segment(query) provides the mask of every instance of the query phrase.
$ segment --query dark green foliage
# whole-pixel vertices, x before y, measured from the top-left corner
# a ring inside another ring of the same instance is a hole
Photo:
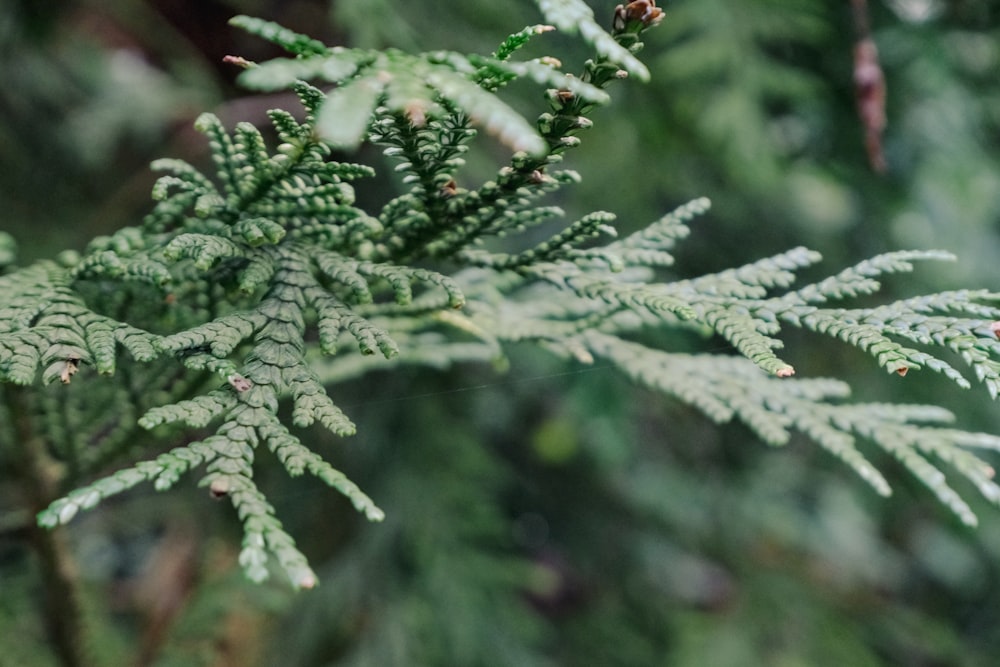
[[[587,83],[566,77],[555,68],[540,62],[511,62],[506,59],[538,29],[527,29],[505,41],[492,58],[443,52],[415,56],[395,51],[367,51],[339,48],[302,53],[294,46],[287,48],[288,31],[277,30],[272,24],[238,16],[232,23],[269,40],[277,33],[283,37],[275,42],[302,57],[291,60],[275,60],[250,68],[241,79],[248,87],[266,90],[287,87],[299,79],[319,79],[337,85],[323,105],[317,119],[317,130],[331,146],[349,149],[356,148],[364,139],[373,114],[380,104],[388,114],[404,118],[416,128],[422,127],[429,119],[438,119],[448,114],[449,109],[459,109],[513,148],[541,155],[546,147],[523,117],[490,93],[507,81],[523,77],[534,79],[537,83],[563,88],[592,102],[607,101],[607,95]],[[298,43],[310,42],[307,38],[297,36]],[[437,145],[448,145],[442,140]]]
[[[81,261],[71,272],[53,263],[40,263],[0,278],[0,288],[6,296],[0,314],[0,379],[20,385],[30,385],[41,367],[43,383],[59,380],[67,384],[82,363],[94,365],[100,374],[114,374],[116,366],[116,347],[121,345],[138,361],[151,361],[156,355],[152,343],[153,337],[145,332],[91,311],[71,285],[74,276],[94,273],[111,277],[145,279],[145,271],[126,272],[114,253],[100,252],[92,256],[93,262]]]

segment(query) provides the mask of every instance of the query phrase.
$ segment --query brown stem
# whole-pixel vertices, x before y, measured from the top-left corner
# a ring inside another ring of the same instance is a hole
[[[851,0],[852,17],[857,35],[859,40],[868,38],[870,35],[870,26],[868,9],[867,4],[867,0]]]
[[[86,667],[91,664],[85,653],[85,632],[77,567],[68,545],[64,528],[45,529],[32,522],[29,528],[29,539],[39,559],[43,597],[43,611],[50,642],[64,667]],[[37,514],[59,496],[59,473],[57,465],[49,455],[43,439],[33,430],[33,412],[28,390],[20,387],[8,386],[2,389],[2,394],[6,399],[14,428],[15,464],[25,498],[25,505],[32,515]]]
[[[871,36],[868,9],[866,0],[851,0],[852,14],[857,36],[854,51],[854,73],[855,93],[858,112],[865,134],[865,145],[870,164],[874,170],[880,173],[886,171],[887,165],[883,150],[882,136],[886,126],[886,87],[885,78],[879,60],[877,47]]]

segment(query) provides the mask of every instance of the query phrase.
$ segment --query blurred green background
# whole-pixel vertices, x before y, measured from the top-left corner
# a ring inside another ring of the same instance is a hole
[[[1000,651],[1000,511],[972,498],[982,526],[966,530],[890,460],[868,451],[888,472],[896,495],[886,501],[805,439],[771,450],[738,425],[716,428],[695,411],[631,387],[607,369],[568,368],[531,350],[514,349],[509,374],[478,367],[377,375],[330,391],[359,426],[359,435],[344,443],[316,430],[314,446],[367,490],[390,516],[381,526],[364,524],[339,495],[310,480],[291,480],[261,456],[260,483],[322,578],[317,590],[293,595],[281,580],[260,587],[245,583],[235,561],[241,534],[228,505],[212,503],[191,483],[163,495],[145,488],[79,518],[69,531],[87,593],[89,651],[98,665],[441,665],[912,666],[997,665]],[[980,0],[870,0],[870,20],[887,82],[886,173],[876,174],[868,164],[852,83],[854,26],[847,0],[677,0],[648,39],[643,56],[653,81],[621,84],[568,164],[582,173],[583,184],[558,196],[570,217],[596,209],[614,211],[624,231],[641,227],[680,203],[706,194],[715,204],[678,251],[677,275],[690,276],[750,261],[802,243],[824,253],[828,273],[889,248],[944,248],[962,258],[955,264],[926,266],[886,285],[886,298],[959,287],[1000,287],[1000,3]],[[225,24],[236,12],[262,16],[333,44],[490,52],[505,35],[542,19],[531,1],[258,0],[8,0],[0,18],[0,225],[18,240],[22,262],[84,245],[89,238],[138,221],[149,205],[149,160],[167,155],[204,163],[206,146],[190,125],[201,110],[213,110],[226,121],[264,122],[266,108],[293,103],[289,98],[251,96],[235,87],[227,53],[258,60],[279,54]],[[859,399],[942,403],[969,429],[1000,432],[996,405],[927,374],[886,377],[860,352],[805,334],[791,337],[786,356],[802,376],[835,375],[851,382]],[[0,666],[57,665],[38,606],[38,566],[24,538],[17,481],[0,467]],[[556,55],[572,70],[588,52],[574,39],[552,34],[535,40],[530,55]],[[505,151],[486,140],[463,174],[471,184],[495,171]],[[398,188],[390,174],[358,186],[360,201],[378,205]],[[506,96],[531,116],[542,110],[537,88],[513,86]],[[713,343],[686,339],[660,341],[676,349],[727,351]],[[170,443],[136,443],[135,455],[146,457]],[[594,2],[598,16],[610,17],[614,2]],[[367,148],[361,158],[380,164],[379,152]]]

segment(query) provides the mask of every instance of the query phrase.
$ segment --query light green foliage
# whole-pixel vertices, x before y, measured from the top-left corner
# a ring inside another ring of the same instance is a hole
[[[197,440],[72,491],[39,514],[42,525],[57,526],[107,497],[147,481],[164,490],[197,466],[212,496],[229,498],[245,529],[239,562],[255,582],[268,576],[271,557],[297,587],[313,587],[317,577],[253,479],[253,463],[262,444],[295,476],[307,471],[339,491],[371,521],[385,517],[372,499],[301,440],[297,430],[317,425],[343,438],[357,427],[323,388],[339,380],[404,364],[442,368],[466,360],[502,362],[504,345],[524,341],[587,364],[607,363],[637,382],[699,408],[716,421],[742,420],[765,441],[779,446],[800,431],[849,465],[883,496],[889,483],[857,446],[862,439],[896,457],[968,525],[976,517],[934,464],[947,462],[995,504],[1000,498],[990,467],[971,452],[1000,448],[1000,438],[943,427],[951,414],[925,405],[845,404],[846,385],[827,379],[792,379],[793,367],[779,356],[782,327],[798,327],[834,337],[866,352],[891,373],[930,368],[968,388],[970,382],[949,362],[914,346],[955,351],[994,398],[1000,388],[1000,345],[990,323],[1000,319],[999,295],[983,291],[953,291],[864,308],[830,307],[830,302],[875,293],[880,275],[911,271],[913,261],[949,258],[938,252],[888,253],[815,283],[795,288],[796,273],[818,263],[820,255],[800,247],[738,268],[680,281],[665,273],[691,220],[709,209],[707,199],[696,199],[641,230],[618,239],[611,212],[594,212],[557,230],[541,243],[526,236],[563,213],[542,199],[580,177],[557,166],[591,123],[588,114],[608,97],[603,89],[629,72],[646,74],[634,58],[640,33],[659,18],[618,11],[610,34],[599,29],[582,1],[539,2],[552,24],[577,29],[598,50],[577,78],[564,73],[550,60],[517,62],[510,59],[528,39],[546,31],[536,26],[512,35],[491,57],[447,53],[411,54],[332,48],[264,21],[239,17],[234,23],[291,51],[293,58],[249,65],[242,82],[257,89],[292,88],[304,108],[304,119],[279,109],[269,113],[278,144],[272,149],[257,128],[241,122],[230,132],[213,114],[203,114],[194,125],[208,140],[216,173],[207,175],[179,160],[158,160],[153,209],[141,225],[94,241],[83,256],[29,266],[0,276],[0,379],[20,385],[61,380],[73,391],[102,381],[86,373],[72,377],[81,365],[116,373],[120,346],[131,355],[126,382],[129,423],[111,424],[106,439],[121,443],[137,426],[158,432],[174,425],[200,430]],[[353,148],[364,140],[381,146],[402,180],[403,192],[371,212],[356,206],[353,182],[374,173],[369,167],[331,160],[332,148]],[[462,183],[463,156],[482,126],[515,150],[509,162],[485,183]],[[640,343],[653,332],[673,329],[718,336],[738,354],[679,355]],[[493,93],[516,77],[546,85],[547,110],[531,124]],[[335,85],[327,95],[305,79]],[[53,389],[36,387],[45,401]]]
[[[969,433],[938,425],[953,422],[953,415],[940,407],[923,405],[843,404],[831,402],[848,397],[849,389],[844,383],[827,379],[788,381],[778,378],[761,378],[758,369],[751,362],[736,357],[721,359],[717,356],[670,354],[594,332],[585,335],[590,351],[598,358],[610,360],[633,380],[696,406],[718,423],[740,418],[764,440],[777,446],[788,442],[792,428],[806,435],[849,465],[881,495],[890,495],[890,486],[883,476],[856,447],[858,437],[871,441],[894,456],[935,493],[965,524],[974,525],[978,522],[971,509],[946,482],[943,473],[925,459],[932,455],[951,465],[978,488],[985,497],[995,503],[1000,497],[1000,488],[992,481],[993,469],[966,448],[1000,450],[1000,437],[979,433]]]

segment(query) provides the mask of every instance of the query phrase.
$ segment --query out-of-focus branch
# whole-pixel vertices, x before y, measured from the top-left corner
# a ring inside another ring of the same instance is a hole
[[[854,74],[855,94],[859,115],[865,132],[865,146],[869,161],[873,169],[880,173],[885,171],[887,167],[882,146],[882,136],[886,126],[885,104],[886,100],[886,88],[884,76],[879,60],[877,47],[871,36],[867,4],[867,0],[851,0],[853,20],[857,36],[854,49]]]

